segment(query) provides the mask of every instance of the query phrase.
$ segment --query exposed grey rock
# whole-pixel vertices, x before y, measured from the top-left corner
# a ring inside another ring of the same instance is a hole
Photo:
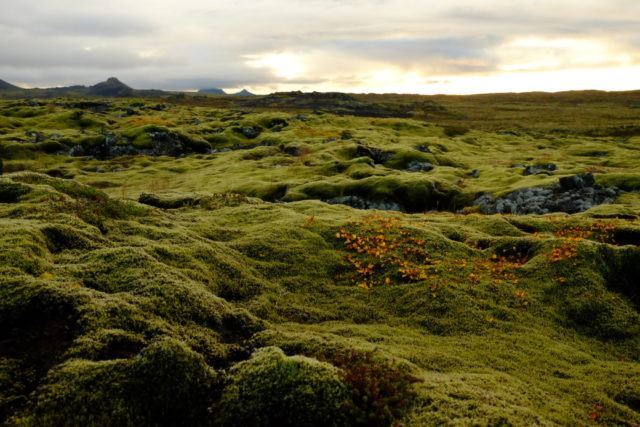
[[[385,151],[380,149],[368,147],[359,143],[356,149],[356,157],[368,157],[372,159],[374,163],[378,164],[382,164],[386,162],[393,156],[393,152]]]
[[[78,157],[85,156],[85,152],[84,148],[80,145],[78,145],[71,147],[71,149],[69,151],[69,155],[72,156]]]
[[[237,132],[241,134],[246,138],[249,139],[253,139],[260,135],[261,131],[261,129],[257,127],[253,126],[240,126],[242,127],[235,128],[233,129]]]
[[[422,162],[415,160],[411,160],[407,165],[406,169],[407,171],[416,172],[428,172],[434,169],[434,166],[430,163],[426,162]]]
[[[371,200],[358,196],[340,196],[325,201],[330,204],[344,204],[359,209],[393,210],[400,211],[402,210],[401,206],[397,203],[390,201],[379,201]]]
[[[523,175],[526,176],[540,174],[549,174],[558,169],[556,165],[552,163],[545,164],[541,164],[533,165],[526,166],[523,172]]]
[[[416,149],[417,150],[424,153],[432,153],[428,146],[422,145],[420,145],[415,147]]]
[[[187,142],[187,138],[179,134],[172,132],[153,132],[149,134],[155,146],[149,150],[144,150],[149,154],[155,156],[171,156],[176,157],[185,154],[187,150],[185,144]]]
[[[471,171],[469,175],[473,178],[478,178],[480,175],[480,171],[477,169],[475,169]]]
[[[559,179],[559,185],[565,190],[585,188],[586,187],[593,187],[595,184],[595,178],[591,172],[586,174],[576,175],[567,177],[563,177]]]
[[[277,118],[273,118],[267,123],[266,127],[271,130],[275,132],[279,132],[289,125],[289,124],[286,119],[275,117]]]
[[[502,213],[525,214],[544,214],[554,212],[576,213],[585,211],[600,204],[613,202],[619,191],[612,187],[608,188],[595,185],[595,179],[592,174],[584,174],[562,178],[559,183],[549,187],[537,187],[518,190],[498,199],[488,194],[483,194],[474,201],[474,206],[479,206],[481,211],[486,214]]]
[[[122,139],[117,135],[106,131],[102,133],[100,142],[90,145],[77,145],[60,152],[65,153],[71,156],[87,156],[102,159],[106,159],[130,155],[167,156],[179,157],[191,153],[209,153],[212,151],[207,146],[200,144],[196,144],[186,136],[178,133],[169,131],[153,132],[148,133],[154,146],[147,148],[139,148],[134,146],[126,139]]]
[[[56,105],[66,108],[73,109],[87,110],[96,113],[104,113],[110,108],[110,104],[108,103],[92,101],[77,101],[79,102],[61,103],[57,103]]]
[[[30,138],[31,142],[36,143],[37,143],[41,142],[45,140],[45,136],[42,133],[33,131],[29,131],[25,133],[27,137]]]

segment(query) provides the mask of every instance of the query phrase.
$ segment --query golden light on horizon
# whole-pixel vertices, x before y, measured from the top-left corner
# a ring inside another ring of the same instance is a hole
[[[283,78],[287,80],[291,80],[302,76],[305,71],[305,68],[301,59],[296,55],[289,53],[266,53],[268,54],[252,55],[246,56],[246,64],[251,67],[258,68],[265,68],[271,70],[276,77]]]

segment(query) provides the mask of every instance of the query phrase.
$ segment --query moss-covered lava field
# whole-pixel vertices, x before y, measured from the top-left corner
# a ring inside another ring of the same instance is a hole
[[[0,423],[30,426],[182,425],[197,426],[393,426],[469,425],[492,426],[603,425],[632,426],[640,423],[640,93],[577,93],[430,97],[292,93],[249,98],[178,96],[147,99],[121,98],[2,100],[0,108]]]

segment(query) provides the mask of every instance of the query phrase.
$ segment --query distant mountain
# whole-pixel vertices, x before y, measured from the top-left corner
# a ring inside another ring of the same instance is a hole
[[[87,94],[94,96],[119,97],[123,97],[130,96],[134,94],[134,89],[126,85],[114,77],[110,77],[105,81],[92,86],[87,89]]]
[[[170,97],[175,95],[179,92],[172,92],[160,90],[141,90],[135,89],[125,84],[115,77],[111,77],[104,81],[91,86],[85,86],[77,85],[61,87],[25,89],[18,87],[0,79],[0,97],[4,98],[13,99],[52,98],[59,97],[89,97],[93,96],[110,97],[134,97],[155,98]],[[238,97],[252,97],[256,95],[245,89],[233,94],[227,94],[224,90],[217,88],[205,88],[198,91],[199,94],[222,95],[228,95]]]
[[[256,95],[252,93],[245,89],[240,90],[242,91],[232,94],[230,95],[234,96],[243,97],[255,96]]]
[[[0,80],[0,91],[21,91],[25,90],[17,86],[11,84],[3,80]]]
[[[88,87],[87,86],[77,85],[61,87],[43,88],[23,89],[0,80],[0,96],[4,98],[17,99],[25,98],[29,99],[36,98],[77,97],[104,96],[102,97],[130,97],[135,96],[153,98],[170,96],[172,93],[159,90],[136,90],[125,84],[115,77],[110,77],[107,80]]]
[[[224,90],[217,88],[210,88],[206,89],[201,89],[197,92],[200,94],[204,94],[221,95],[226,95],[226,93]]]

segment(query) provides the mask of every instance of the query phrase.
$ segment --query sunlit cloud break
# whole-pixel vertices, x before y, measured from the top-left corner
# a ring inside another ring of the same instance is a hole
[[[9,1],[0,17],[0,78],[26,87],[95,83],[112,74],[137,88],[198,89],[205,87],[246,88],[258,93],[283,90],[368,92],[457,93],[585,89],[622,90],[639,88],[638,69],[640,65],[640,1],[618,0],[606,3],[590,0],[519,2],[492,0],[480,3],[469,0],[422,2],[403,0],[343,0],[264,0],[256,2],[189,0],[160,0],[84,2],[80,5],[73,0]]]

